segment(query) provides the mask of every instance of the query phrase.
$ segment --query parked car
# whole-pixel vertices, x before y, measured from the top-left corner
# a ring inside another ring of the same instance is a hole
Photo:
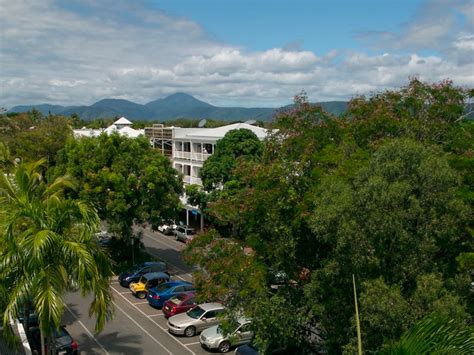
[[[224,311],[224,306],[219,303],[203,303],[186,312],[176,315],[169,318],[167,323],[169,332],[173,334],[182,335],[189,337],[191,337],[205,329],[220,323],[219,315]]]
[[[133,294],[137,297],[141,299],[145,299],[149,290],[149,289],[165,282],[170,281],[170,276],[163,272],[151,272],[153,273],[148,273],[141,276],[138,282],[134,282],[130,283],[129,287]]]
[[[112,239],[112,235],[106,231],[102,230],[94,234],[94,237],[99,245],[106,246],[110,243]]]
[[[119,281],[121,286],[125,287],[129,287],[131,282],[137,282],[141,276],[147,273],[154,272],[164,272],[168,274],[167,267],[166,263],[162,261],[158,261],[156,262],[145,262],[141,264],[136,265],[127,271],[123,272],[119,275]]]
[[[163,224],[159,226],[158,227],[158,231],[166,235],[173,235],[175,230],[177,227],[176,223],[173,221],[168,221]]]
[[[176,240],[179,240],[185,242],[191,241],[194,237],[196,233],[195,229],[187,226],[177,226],[175,232],[175,236]]]
[[[241,317],[238,321],[237,326],[233,332],[224,336],[223,332],[220,325],[210,327],[202,332],[200,336],[200,342],[203,347],[210,350],[217,350],[222,353],[228,352],[232,346],[240,345],[249,343],[253,337],[253,333],[250,329],[250,320]]]
[[[149,290],[147,299],[150,305],[154,307],[161,308],[165,301],[181,293],[195,292],[195,288],[191,283],[183,281],[171,281],[159,285]]]
[[[197,305],[195,298],[195,292],[190,292],[188,293],[182,293],[175,296],[164,302],[162,310],[166,318],[168,318],[177,314],[185,312],[193,308]]]
[[[64,326],[62,326],[57,330],[53,330],[53,335],[55,339],[55,345],[54,354],[74,355],[78,355],[78,345],[73,339]],[[40,328],[31,328],[28,337],[33,354],[42,354],[41,349],[41,343]]]

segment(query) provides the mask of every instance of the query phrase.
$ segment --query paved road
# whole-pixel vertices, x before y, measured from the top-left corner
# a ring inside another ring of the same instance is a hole
[[[88,317],[88,306],[91,301],[90,297],[83,298],[78,292],[68,295],[67,302],[68,306],[63,322],[73,337],[79,344],[80,354],[184,354],[197,355],[209,353],[200,346],[198,336],[189,338],[172,336],[167,330],[166,321],[161,310],[151,307],[146,300],[140,300],[134,297],[128,289],[121,287],[115,279],[111,285],[114,297],[115,313],[113,320],[107,323],[104,330],[97,336],[93,335],[95,320]],[[182,261],[180,251],[185,245],[176,241],[171,237],[147,230],[143,230],[143,242],[151,254],[168,262],[172,273],[172,279],[179,279],[191,281],[190,270]]]

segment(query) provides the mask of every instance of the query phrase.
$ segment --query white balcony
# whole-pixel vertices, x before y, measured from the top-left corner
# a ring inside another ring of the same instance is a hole
[[[194,184],[202,186],[202,182],[201,178],[196,177],[187,175],[183,176],[183,182],[186,184]]]
[[[174,150],[174,156],[175,158],[184,159],[190,160],[191,158],[191,152],[179,151]]]

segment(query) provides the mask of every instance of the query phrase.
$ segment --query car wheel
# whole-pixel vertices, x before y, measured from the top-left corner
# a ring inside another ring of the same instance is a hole
[[[146,297],[146,293],[144,292],[138,292],[137,295],[138,298],[141,299],[145,299]]]
[[[184,332],[184,335],[188,337],[191,337],[195,335],[196,331],[195,327],[191,326],[189,327],[187,327]]]
[[[229,342],[227,341],[223,341],[225,342],[220,343],[218,349],[219,352],[223,353],[227,353],[230,349],[231,346]]]

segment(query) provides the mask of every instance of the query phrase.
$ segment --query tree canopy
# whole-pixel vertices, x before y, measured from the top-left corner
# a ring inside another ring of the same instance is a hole
[[[221,139],[217,142],[215,152],[205,162],[200,172],[203,185],[206,191],[211,191],[231,180],[233,171],[238,164],[238,160],[256,160],[260,156],[262,149],[262,144],[256,135],[250,129],[237,129],[230,131]]]
[[[61,152],[56,170],[60,174],[68,173],[79,182],[79,195],[82,199],[91,203],[97,208],[100,218],[107,221],[110,230],[116,232],[125,239],[131,236],[133,224],[147,222],[153,227],[157,227],[165,219],[176,217],[179,205],[179,195],[182,190],[181,178],[172,166],[169,160],[156,150],[152,149],[147,139],[142,137],[136,138],[128,138],[115,134],[109,135],[103,133],[100,137],[84,138],[69,141]]]
[[[207,213],[220,222],[233,228],[209,232],[193,241],[186,251],[187,258],[201,266],[203,271],[198,272],[198,293],[218,289],[222,300],[227,289],[230,308],[242,311],[256,320],[256,335],[259,342],[277,341],[304,347],[321,345],[313,339],[323,338],[328,353],[353,353],[355,349],[354,303],[352,295],[352,273],[357,282],[364,349],[369,352],[378,350],[386,343],[398,340],[406,330],[433,311],[464,324],[472,321],[472,300],[469,268],[460,269],[455,261],[473,250],[472,228],[473,186],[472,181],[474,141],[473,122],[465,120],[464,107],[472,92],[455,87],[450,81],[429,85],[414,79],[404,88],[377,94],[370,98],[360,97],[353,99],[345,116],[340,119],[307,102],[304,96],[297,97],[295,107],[281,113],[274,123],[275,130],[266,141],[259,158],[251,164],[237,164],[233,170],[233,182],[226,184],[216,200],[207,205]],[[208,270],[225,270],[230,265],[240,265],[244,260],[257,267],[259,277],[250,277],[244,264],[225,277]],[[222,237],[252,251],[246,254],[235,252],[216,255],[222,250]],[[253,297],[236,297],[238,280],[246,280],[244,294]],[[287,275],[287,282],[274,289],[275,275]],[[280,318],[281,309],[289,310],[285,319]]]
[[[24,163],[16,166],[13,173],[8,175],[0,171],[0,261],[1,294],[6,295],[3,323],[8,330],[9,316],[16,318],[30,301],[38,315],[42,333],[50,335],[52,330],[60,326],[65,307],[64,297],[72,285],[77,286],[84,294],[91,293],[95,296],[90,306],[90,313],[96,316],[96,331],[100,331],[112,313],[112,305],[108,279],[113,275],[109,257],[92,237],[99,227],[99,220],[96,210],[82,201],[64,197],[64,190],[74,188],[74,184],[70,177],[62,176],[49,183],[44,176],[45,159],[33,163]]]

